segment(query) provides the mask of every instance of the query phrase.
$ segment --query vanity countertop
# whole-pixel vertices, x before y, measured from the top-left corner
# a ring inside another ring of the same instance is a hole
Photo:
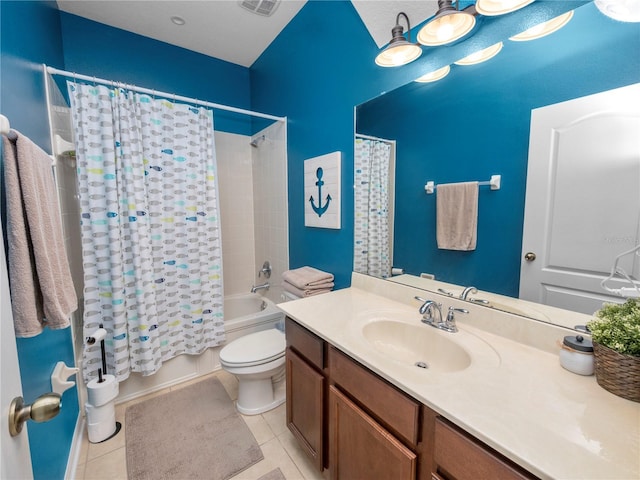
[[[429,293],[410,287],[354,274],[351,288],[279,304],[280,309],[296,321],[401,389],[539,477],[559,479],[640,479],[640,404],[616,396],[599,387],[594,376],[582,376],[571,373],[560,366],[557,353],[537,347],[534,337],[523,343],[522,338],[537,336],[536,329],[544,328],[544,336],[555,335],[559,341],[570,332],[536,322],[532,331],[524,334],[528,320],[470,305],[463,305],[470,311],[469,315],[458,315],[457,322],[460,332],[451,334],[434,329],[438,334],[449,336],[454,341],[473,346],[473,342],[484,341],[483,358],[474,359],[470,367],[456,372],[441,373],[409,368],[375,350],[359,333],[368,312],[389,312],[420,325],[419,302],[413,299],[415,295],[434,297]],[[494,332],[474,324],[474,316],[493,316],[496,324],[506,321],[504,331]],[[438,297],[445,305],[462,306],[457,300]],[[504,332],[514,332],[514,339]]]

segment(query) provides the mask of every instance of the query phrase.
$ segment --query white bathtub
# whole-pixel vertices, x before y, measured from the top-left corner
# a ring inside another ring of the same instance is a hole
[[[227,296],[224,299],[224,323],[227,343],[247,334],[275,327],[284,329],[284,313],[270,300],[257,294],[250,293]]]
[[[219,352],[224,345],[240,337],[251,333],[276,327],[284,329],[284,313],[270,300],[257,294],[248,293],[228,296],[224,298],[224,315],[225,321],[226,343],[218,347],[210,348],[200,355],[180,355],[163,363],[162,367],[156,374],[145,377],[132,373],[126,381],[120,383],[120,394],[116,403],[124,402],[210,373],[220,369]]]

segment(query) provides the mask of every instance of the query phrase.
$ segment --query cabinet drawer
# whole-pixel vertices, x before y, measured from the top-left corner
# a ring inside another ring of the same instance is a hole
[[[437,418],[435,428],[435,448],[434,457],[437,468],[437,474],[442,476],[434,478],[442,478],[460,480],[476,480],[481,478],[506,480],[519,479],[529,479],[536,478],[522,471],[517,466],[482,444],[476,439],[471,438],[447,422]]]
[[[285,326],[287,346],[292,348],[305,358],[308,362],[312,364],[320,370],[324,369],[324,341],[319,337],[314,334],[287,317]]]
[[[373,373],[369,371],[352,360],[346,355],[331,347],[329,351],[329,369],[332,382],[338,385],[362,405],[379,421],[396,435],[413,446],[417,446],[420,404],[403,393]]]

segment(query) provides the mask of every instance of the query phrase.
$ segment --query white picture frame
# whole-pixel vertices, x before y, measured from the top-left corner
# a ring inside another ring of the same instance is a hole
[[[304,191],[305,213],[305,226],[310,227],[334,229],[341,229],[341,152],[333,152],[331,153],[308,159],[304,161]]]

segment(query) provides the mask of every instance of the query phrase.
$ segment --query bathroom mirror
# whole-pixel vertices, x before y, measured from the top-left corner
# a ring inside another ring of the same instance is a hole
[[[356,107],[356,133],[396,140],[395,203],[393,265],[412,275],[431,274],[438,281],[453,285],[456,297],[465,285],[513,299],[519,296],[531,110],[640,82],[640,24],[617,22],[601,14],[591,2],[575,9],[573,18],[564,28],[546,37],[526,42],[505,41],[502,51],[489,61],[469,66],[452,65],[448,76],[434,83],[413,82],[382,95]],[[436,194],[426,195],[424,187],[426,182],[442,183],[489,180],[492,175],[501,175],[501,187],[498,191],[482,185],[479,192],[477,249],[469,252],[438,250],[435,237],[435,216]],[[536,319],[533,311],[515,311],[497,298],[493,307]],[[628,201],[640,203],[637,194]],[[638,226],[639,219],[633,217],[630,221]],[[638,243],[638,235],[630,241]],[[587,217],[589,212],[578,212]]]

